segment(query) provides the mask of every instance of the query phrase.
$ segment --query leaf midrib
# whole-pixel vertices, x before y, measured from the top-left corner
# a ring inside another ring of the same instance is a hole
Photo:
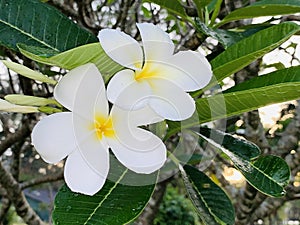
[[[268,52],[269,52],[269,50],[274,48],[287,40],[290,36],[285,36],[284,38],[280,39],[280,41],[271,45],[266,46],[266,47],[249,53],[243,56],[239,57],[236,58],[214,69],[213,70],[214,74],[217,71],[221,70],[224,68],[228,67],[228,65],[236,64],[238,62],[243,61],[253,55],[258,55],[256,54],[263,55]],[[218,73],[216,74],[217,80],[218,81],[222,80],[228,76],[228,75],[232,74],[240,69],[241,68],[237,68],[229,73],[223,74],[221,75],[223,76],[218,77]],[[295,33],[292,31],[288,33]],[[256,56],[255,58],[257,58]]]
[[[234,95],[242,93],[243,94],[249,94],[249,92],[260,92],[266,90],[270,90],[270,89],[282,87],[282,88],[295,86],[296,87],[300,86],[300,82],[287,82],[285,83],[275,84],[271,86],[256,88],[251,89],[247,90],[243,90],[224,94],[222,95],[230,96],[234,96]],[[183,125],[179,128],[172,130],[171,134],[172,134],[181,129],[185,129],[189,128],[193,126],[199,125],[199,123],[197,120],[196,122],[192,122],[188,124]],[[226,116],[230,116],[235,115],[246,111],[244,110],[242,110],[236,111],[235,110],[231,113],[226,113]],[[218,97],[219,96],[215,95],[207,98],[203,98],[199,99],[200,101],[196,101],[196,104],[201,104],[201,100],[202,101]],[[256,107],[257,106],[253,107],[247,108],[247,111],[250,111],[258,108],[262,106]],[[215,120],[225,117],[221,115],[222,116],[216,116],[212,119]],[[205,119],[207,120],[202,120],[199,122],[203,123],[211,121],[213,121],[209,119]],[[278,102],[279,101],[275,101],[274,104]],[[269,103],[268,105],[272,104],[273,103]],[[262,104],[263,106],[266,104]],[[201,108],[198,109],[201,110]]]
[[[60,52],[57,48],[54,48],[54,47],[39,39],[38,39],[31,34],[26,32],[23,30],[22,30],[15,26],[1,19],[0,18],[0,23],[2,23],[18,31],[32,39],[38,42],[51,49],[55,51]]]
[[[220,220],[214,213],[213,213],[211,209],[208,205],[207,202],[202,195],[200,191],[197,187],[193,181],[194,180],[189,179],[192,185],[198,194],[204,204],[208,210],[209,212],[213,217],[216,223],[217,222]]]
[[[106,195],[104,197],[99,203],[97,206],[90,215],[83,225],[87,225],[88,223],[96,213],[97,211],[102,205],[113,191],[124,177],[126,174],[128,170],[127,168],[121,175],[119,179],[116,182],[110,189]]]

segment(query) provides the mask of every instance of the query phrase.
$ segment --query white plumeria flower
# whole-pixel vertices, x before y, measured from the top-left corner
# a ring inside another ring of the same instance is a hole
[[[65,107],[71,111],[53,114],[42,119],[34,128],[32,134],[32,143],[45,161],[49,163],[56,163],[68,156],[65,165],[64,173],[65,181],[72,191],[90,195],[94,194],[101,189],[104,184],[108,174],[109,168],[109,147],[111,149],[118,160],[128,168],[137,173],[151,173],[161,168],[166,159],[166,148],[162,141],[152,133],[137,127],[139,126],[163,120],[154,111],[148,108],[133,112],[125,111],[113,106],[110,113],[104,84],[102,77],[100,73],[94,64],[89,63],[72,70],[60,80],[54,90],[54,97]]]
[[[211,66],[207,60],[201,53],[192,51],[184,51],[174,54],[174,45],[168,34],[153,24],[145,23],[139,23],[137,26],[140,32],[142,40],[142,48],[138,42],[125,33],[111,29],[104,29],[99,32],[98,38],[104,50],[114,61],[127,68],[119,72],[113,76],[108,85],[107,90],[108,100],[120,107],[126,110],[139,109],[148,105],[157,113],[165,119],[174,120],[183,120],[188,118],[195,112],[195,101],[185,92],[194,91],[200,89],[207,85],[212,76]]]

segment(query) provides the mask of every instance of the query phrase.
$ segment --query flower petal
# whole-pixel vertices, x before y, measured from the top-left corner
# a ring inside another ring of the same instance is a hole
[[[91,168],[100,173],[105,169],[108,165],[104,159],[103,163],[101,159],[107,157],[108,151],[108,147],[105,139],[99,139],[96,132],[94,123],[87,120],[80,116],[73,114],[74,134],[77,141],[77,151],[79,151],[86,162]],[[99,174],[100,176],[104,176],[103,174]]]
[[[156,62],[151,65],[155,70],[160,72],[155,75],[156,78],[162,78],[167,79],[173,82],[180,87],[185,91],[193,91],[198,90],[206,86],[209,82],[212,76],[212,72],[211,67],[205,56],[198,52],[188,51],[181,51],[168,59],[160,62]]]
[[[87,164],[85,160],[81,155],[79,151],[74,151],[67,159],[65,166],[64,173],[65,180],[68,186],[73,192],[77,192],[88,195],[93,195],[101,189],[105,183],[107,175],[109,170],[109,166],[105,166],[101,172],[102,173],[97,172]],[[101,162],[106,165],[110,164],[109,163],[108,152],[107,155],[101,159]]]
[[[138,42],[128,35],[123,32],[117,30],[109,29],[103,29],[98,33],[98,38],[102,47],[108,56],[121,65],[125,67],[130,68],[135,70],[137,69],[141,69],[143,62],[143,52]]]
[[[117,138],[113,139],[108,139],[108,143],[118,160],[125,166],[135,172],[148,174],[154,172],[162,167],[166,160],[166,148],[162,141],[156,136],[150,132],[139,128],[137,128],[128,132],[124,132],[124,130],[117,130]]]
[[[138,23],[137,26],[140,32],[142,39],[144,52],[145,54],[145,60],[155,61],[168,58],[174,53],[174,45],[168,34],[158,27],[150,23]]]
[[[108,102],[106,96],[106,92],[103,79],[100,73],[97,68],[94,64],[89,64],[88,68],[85,72],[77,89],[76,93],[74,93],[75,98],[73,110],[73,113],[82,117],[90,121],[94,121],[95,113],[100,114],[104,116],[108,116]]]
[[[147,102],[147,96],[151,95],[151,90],[149,85],[146,81],[141,81],[137,82],[134,78],[134,72],[130,70],[123,70],[114,75],[110,81],[108,85],[107,91],[108,99],[113,103],[119,107],[126,110],[135,110],[144,107]]]
[[[68,112],[62,113],[57,113],[46,117],[39,121],[33,129],[31,136],[32,140],[32,144],[44,160],[49,163],[57,163],[68,155],[76,149],[76,141],[73,130],[72,117],[72,113]]]
[[[138,126],[153,124],[164,120],[164,118],[158,115],[152,108],[147,105],[141,109],[137,110],[127,111],[129,110],[124,110],[114,105],[112,108],[111,113],[113,120],[114,118],[114,123],[119,122],[124,123],[124,125],[119,125],[123,128],[127,127],[131,129],[131,128],[135,128]]]
[[[149,100],[149,106],[158,114],[164,118],[169,120],[180,121],[191,117],[195,110],[195,103],[193,99],[190,95],[186,93],[179,87],[170,81],[162,79],[151,79],[151,84],[153,95]]]
[[[94,65],[91,63],[89,63],[82,66],[80,66],[70,71],[65,75],[60,80],[55,87],[54,91],[54,95],[55,99],[59,102],[65,107],[71,111],[72,111],[74,102],[76,97],[76,93],[79,86],[83,78],[89,71],[93,69]]]

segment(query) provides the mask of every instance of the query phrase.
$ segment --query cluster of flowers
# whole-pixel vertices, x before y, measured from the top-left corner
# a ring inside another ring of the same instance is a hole
[[[105,183],[109,170],[109,148],[123,165],[135,172],[149,174],[161,168],[166,160],[166,148],[162,140],[150,132],[139,127],[161,121],[165,119],[179,121],[189,118],[195,112],[195,102],[187,92],[197,90],[207,85],[212,75],[210,64],[202,54],[191,51],[184,51],[174,54],[174,45],[168,34],[153,24],[142,23],[137,24],[142,40],[142,46],[135,40],[125,33],[110,29],[101,30],[98,37],[103,48],[107,55],[125,68],[115,74],[108,84],[106,91],[103,79],[96,66],[91,63],[85,64],[70,71],[59,81],[54,90],[54,98],[70,111],[53,114],[42,119],[34,128],[32,134],[32,143],[45,161],[49,163],[56,163],[68,156],[65,165],[64,174],[66,183],[72,191],[92,195],[99,191]],[[110,109],[108,101],[113,104]]]

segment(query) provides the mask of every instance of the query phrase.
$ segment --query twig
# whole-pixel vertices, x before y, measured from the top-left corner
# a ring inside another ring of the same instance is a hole
[[[23,190],[30,187],[41,184],[61,180],[63,179],[63,173],[61,170],[61,172],[54,174],[52,174],[45,176],[33,179],[32,180],[26,181],[20,184],[20,188]]]
[[[17,214],[29,225],[42,225],[44,224],[37,214],[34,211],[30,206],[27,201],[20,187],[18,182],[14,179],[10,173],[5,170],[1,162],[0,163],[0,183],[2,187],[6,189],[8,197],[15,206]]]
[[[23,139],[24,139],[29,136],[31,131],[30,130],[28,123],[29,122],[23,122],[21,128],[20,128],[14,133],[9,134],[2,142],[1,140],[0,147],[0,156],[10,147],[17,142]]]

